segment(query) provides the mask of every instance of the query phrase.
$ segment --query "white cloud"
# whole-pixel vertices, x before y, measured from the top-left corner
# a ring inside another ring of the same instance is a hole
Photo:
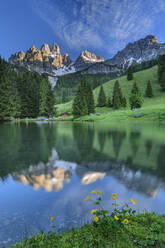
[[[129,41],[138,39],[154,31],[154,22],[161,11],[165,11],[165,4],[164,0],[146,0],[146,3],[142,0],[89,0],[76,0],[72,1],[62,0],[63,6],[61,6],[59,0],[54,1],[52,0],[34,0],[36,10],[43,20],[47,22],[54,32],[60,39],[65,41],[66,45],[71,49],[79,51],[83,49],[103,49],[103,48],[111,54],[124,47]]]

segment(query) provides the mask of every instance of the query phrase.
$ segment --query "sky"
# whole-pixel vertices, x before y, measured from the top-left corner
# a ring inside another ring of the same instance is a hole
[[[165,0],[79,0],[2,0],[0,4],[0,55],[7,60],[14,53],[21,50],[25,52],[34,44],[39,50],[44,43],[51,45],[55,42],[59,45],[62,54],[69,53],[72,60],[75,60],[83,50],[87,50],[107,59],[111,58],[116,52],[124,48],[130,42],[132,42],[151,34],[155,35],[161,43],[165,41]]]

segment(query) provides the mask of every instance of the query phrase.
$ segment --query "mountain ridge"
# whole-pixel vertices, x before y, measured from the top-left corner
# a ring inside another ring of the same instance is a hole
[[[82,51],[78,58],[73,62],[70,58],[68,53],[61,55],[59,46],[54,42],[51,48],[48,44],[42,44],[41,49],[37,49],[34,45],[25,53],[21,51],[16,53],[9,58],[9,63],[26,67],[28,70],[37,72],[40,74],[44,73],[48,73],[51,81],[55,85],[57,80],[59,76],[72,73],[79,72],[82,74],[112,73],[116,73],[121,76],[128,68],[129,66],[139,64],[143,62],[152,60],[157,59],[159,55],[165,54],[165,43],[159,43],[158,39],[153,35],[148,35],[145,37],[134,42],[126,44],[125,48],[119,51],[110,59],[105,60],[100,56],[95,55],[87,50]]]

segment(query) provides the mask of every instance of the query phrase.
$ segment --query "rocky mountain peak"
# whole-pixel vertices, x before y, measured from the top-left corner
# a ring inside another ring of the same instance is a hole
[[[29,69],[27,70],[35,71],[39,73],[47,73],[52,77],[56,76],[60,76],[69,73],[73,73],[79,71],[83,74],[111,73],[115,73],[118,75],[120,75],[127,70],[129,66],[142,63],[142,62],[157,59],[159,55],[165,54],[165,43],[159,43],[158,39],[153,35],[150,34],[144,38],[131,43],[128,43],[125,48],[118,52],[117,52],[115,56],[108,60],[104,61],[104,58],[101,57],[84,49],[73,64],[68,54],[61,55],[59,46],[54,42],[51,48],[47,43],[43,45],[39,51],[33,44],[31,47],[26,53],[22,52],[17,52],[9,58],[9,62],[13,64],[17,64],[25,67]]]
[[[132,65],[144,62],[142,61],[147,61],[155,59],[160,55],[165,53],[165,44],[163,44],[159,43],[158,39],[153,35],[149,35],[144,38],[139,40],[132,43],[128,43],[128,44],[124,49],[120,51],[111,59],[106,61],[106,64],[113,65],[118,65],[119,68],[125,70],[131,65]]]
[[[79,56],[75,62],[74,65],[75,66],[77,70],[82,70],[89,66],[90,65],[96,63],[101,62],[105,61],[103,60],[105,59],[99,56],[94,55],[96,54],[90,52],[86,50],[84,50]]]
[[[63,55],[63,63],[64,65],[68,65],[72,62],[68,53],[67,53]]]
[[[59,46],[55,43],[53,43],[52,48],[52,53],[55,54],[60,54],[60,50]]]
[[[90,52],[86,50],[84,50],[80,55],[78,59],[80,58],[81,59],[85,62],[93,63],[105,61],[103,60],[105,59],[99,56],[94,55],[96,54]]]
[[[159,42],[156,36],[152,35],[149,35],[147,36],[143,39],[147,41],[145,42],[148,42],[148,44],[153,45],[151,44],[157,43],[158,45]]]
[[[43,46],[42,44],[41,51],[44,56],[48,56],[50,53],[50,48],[48,44],[44,44]]]
[[[17,52],[9,58],[9,62],[13,64],[16,64],[27,67],[29,70],[38,72],[39,73],[54,73],[54,71],[69,65],[72,62],[68,54],[61,55],[59,46],[55,43],[53,43],[52,48],[47,44],[43,44],[40,50],[38,49],[33,45],[31,46],[29,50],[27,50],[26,54],[23,52]]]
[[[29,52],[34,53],[38,51],[38,49],[33,45],[32,45],[29,50]]]

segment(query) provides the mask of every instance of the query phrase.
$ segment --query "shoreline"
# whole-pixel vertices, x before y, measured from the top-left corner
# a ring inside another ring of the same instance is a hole
[[[38,247],[45,248],[43,247],[54,248],[63,247],[68,248],[79,247],[90,248],[101,247],[129,248],[140,247],[154,247],[156,248],[161,247],[165,247],[165,215],[157,215],[153,213],[142,213],[134,216],[129,217],[129,221],[128,225],[121,227],[112,228],[111,223],[104,220],[101,224],[93,222],[89,224],[85,224],[80,227],[75,229],[73,228],[65,231],[61,234],[57,232],[50,232],[47,234],[41,231],[39,233],[32,236],[23,241],[11,246],[11,248],[32,247]]]

